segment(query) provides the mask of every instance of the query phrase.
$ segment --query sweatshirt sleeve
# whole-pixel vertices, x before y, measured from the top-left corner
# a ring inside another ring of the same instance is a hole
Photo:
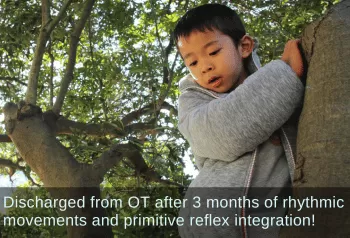
[[[189,142],[194,154],[203,157],[227,161],[232,161],[238,158],[245,153],[252,151],[260,144],[267,140],[271,135],[275,131],[285,123],[302,100],[304,89],[302,84],[292,69],[280,59],[269,63],[250,76],[238,87],[224,98],[214,99],[200,91],[191,90],[187,90],[179,97],[179,130]]]

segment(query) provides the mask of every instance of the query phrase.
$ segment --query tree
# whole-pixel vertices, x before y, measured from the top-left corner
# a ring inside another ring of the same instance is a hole
[[[145,6],[140,3],[86,0],[82,3],[68,0],[64,2],[42,0],[40,5],[36,2],[25,1],[17,2],[2,1],[2,11],[9,16],[9,21],[2,21],[7,31],[29,16],[34,19],[26,28],[16,29],[17,33],[7,32],[11,39],[4,37],[7,44],[3,48],[3,58],[8,70],[4,73],[6,82],[17,81],[26,86],[25,100],[17,104],[10,102],[4,105],[5,125],[8,137],[2,135],[2,141],[12,141],[18,152],[18,158],[13,161],[3,160],[3,166],[22,170],[31,178],[30,171],[34,172],[55,198],[74,198],[94,196],[100,198],[100,185],[104,180],[106,174],[122,160],[125,167],[130,167],[138,177],[142,176],[145,181],[180,186],[187,181],[182,171],[182,161],[180,157],[186,147],[177,138],[179,134],[175,129],[176,106],[164,100],[176,96],[173,78],[184,67],[175,64],[178,55],[174,55],[173,61],[169,59],[174,48],[172,40],[163,42],[169,35],[164,36],[165,29],[164,24],[173,25],[175,17],[165,17],[172,2],[157,4],[148,1]],[[92,237],[112,237],[111,227],[78,227],[72,226],[67,228],[69,238],[88,235]],[[66,212],[65,216],[76,216],[87,217],[87,223],[91,224],[92,217],[103,217],[107,215],[103,208],[93,209],[73,209]],[[162,12],[166,20],[161,25],[155,17],[154,12]],[[18,9],[30,9],[24,14],[20,14],[10,17]],[[26,72],[25,62],[32,61],[30,71]],[[153,167],[159,166],[158,171],[163,169],[165,180]],[[65,68],[63,72],[54,65],[58,62]],[[25,43],[20,42],[19,32],[26,39]],[[129,44],[134,45],[133,51],[129,52]],[[20,64],[24,69],[14,67]],[[151,23],[149,27],[144,27],[146,23]],[[5,90],[10,94],[11,87]],[[26,167],[20,165],[24,160]],[[145,44],[148,51],[144,53]],[[69,103],[65,108],[64,101]],[[140,22],[135,24],[134,19]]]
[[[350,116],[349,111],[350,105],[349,82],[348,80],[350,76],[348,69],[350,65],[348,59],[350,52],[346,43],[350,39],[350,34],[348,29],[350,25],[350,1],[343,1],[331,9],[321,18],[309,25],[304,31],[302,37],[303,46],[309,67],[308,72],[304,104],[299,124],[298,137],[297,180],[304,182],[301,186],[314,187],[346,187],[349,185],[350,177],[348,165],[350,156],[349,137],[350,129],[349,122]]]
[[[308,70],[303,107],[298,126],[296,169],[295,173],[296,191],[296,197],[302,199],[313,196],[321,198],[340,198],[346,201],[350,195],[348,189],[350,178],[348,165],[350,156],[349,138],[350,128],[349,123],[350,117],[349,110],[350,106],[349,81],[350,74],[348,69],[350,65],[349,61],[350,53],[349,47],[346,42],[350,40],[350,1],[346,0],[336,5],[320,18],[312,23],[302,33],[302,45],[308,65]],[[349,220],[349,212],[347,208],[337,209],[316,209],[312,210],[304,209],[299,213],[295,208],[288,211],[292,214],[303,217],[307,217],[314,213],[315,219],[314,228],[296,227],[287,227],[282,230],[281,237],[303,237],[311,235],[318,237],[345,237],[349,235],[347,227]]]
[[[185,66],[180,62],[170,35],[176,21],[188,8],[210,1],[97,1],[93,0],[77,1],[12,1],[1,0],[0,41],[0,81],[1,99],[8,102],[4,107],[6,134],[0,135],[0,141],[11,143],[0,145],[2,149],[0,164],[11,175],[17,170],[22,170],[33,183],[50,188],[62,188],[50,190],[55,198],[63,197],[100,196],[100,184],[131,184],[130,178],[135,177],[133,187],[152,182],[165,185],[185,186],[190,182],[184,174],[182,157],[188,146],[176,129],[176,100],[179,93],[175,82],[185,74]],[[299,36],[302,28],[316,18],[321,16],[335,1],[278,1],[238,1],[230,5],[241,13],[249,33],[260,39],[263,62],[279,57],[283,50],[284,43],[287,39]],[[99,237],[112,236],[111,227],[68,227],[68,235],[72,237],[88,235]],[[107,215],[104,209],[72,210],[66,216],[77,215],[90,217]]]

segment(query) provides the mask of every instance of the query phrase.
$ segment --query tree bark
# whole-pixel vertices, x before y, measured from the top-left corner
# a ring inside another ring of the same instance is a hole
[[[90,197],[93,196],[100,199],[100,191],[99,186],[102,181],[103,177],[94,171],[91,166],[78,163],[68,150],[56,139],[54,131],[47,125],[43,118],[40,108],[29,104],[23,103],[18,106],[13,103],[7,103],[4,108],[5,120],[5,124],[8,135],[12,140],[21,156],[36,174],[38,175],[53,197],[59,199],[79,199],[85,196],[86,201],[90,201]],[[83,209],[79,208],[68,209],[61,214],[67,217],[86,217],[86,225],[67,226],[68,237],[113,237],[111,226],[93,226],[91,222],[94,217],[106,217],[106,212],[104,208],[92,208],[87,204]]]
[[[349,170],[350,156],[350,80],[350,60],[350,1],[346,0],[336,5],[324,15],[324,17],[310,25],[305,29],[302,37],[302,45],[309,65],[303,110],[300,119],[299,124],[297,144],[297,154],[298,174],[303,182],[299,185],[309,187],[344,187],[349,186],[350,176]]]
[[[133,163],[135,171],[143,176],[145,180],[171,185],[182,186],[173,182],[162,179],[160,175],[146,164],[140,151],[130,143],[128,144],[116,144],[111,146],[110,150],[106,151],[92,164],[86,164],[78,163],[71,153],[56,138],[55,124],[54,118],[48,118],[48,114],[44,115],[39,107],[22,102],[18,105],[10,102],[4,105],[5,125],[9,137],[16,147],[21,156],[34,172],[38,175],[53,198],[60,199],[73,199],[78,200],[85,196],[86,204],[84,208],[76,208],[68,209],[62,213],[63,217],[77,218],[86,218],[86,224],[76,223],[78,225],[72,226],[67,226],[68,237],[113,237],[111,226],[103,225],[99,226],[95,226],[91,223],[95,217],[98,218],[107,217],[105,209],[101,207],[95,208],[91,207],[88,202],[93,195],[97,199],[101,198],[100,190],[99,186],[106,172],[120,161],[125,156]],[[13,164],[2,164],[8,167],[14,167]]]
[[[312,198],[339,198],[344,199],[346,204],[350,197],[349,189],[344,188],[349,186],[350,176],[349,170],[350,156],[350,123],[350,60],[350,0],[346,0],[336,5],[331,9],[320,19],[309,25],[304,31],[302,37],[302,46],[308,65],[308,70],[303,109],[299,121],[297,144],[297,153],[295,177],[296,184],[294,198],[299,199]],[[299,211],[295,208],[291,208],[288,213],[299,217],[310,217],[314,215],[314,224],[282,228],[280,237],[349,237],[349,210],[345,204],[343,208],[320,209],[303,209]]]

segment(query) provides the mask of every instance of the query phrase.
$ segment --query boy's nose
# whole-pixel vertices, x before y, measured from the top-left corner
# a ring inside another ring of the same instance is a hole
[[[213,70],[214,68],[213,64],[209,63],[205,63],[207,64],[203,65],[202,69],[202,73],[206,73]]]

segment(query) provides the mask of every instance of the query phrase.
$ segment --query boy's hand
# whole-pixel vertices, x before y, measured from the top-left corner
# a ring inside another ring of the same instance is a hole
[[[298,45],[300,42],[300,40],[289,40],[286,44],[284,50],[281,60],[282,60],[288,64],[297,75],[300,79],[303,75],[304,70],[302,57],[300,51],[298,47]]]

